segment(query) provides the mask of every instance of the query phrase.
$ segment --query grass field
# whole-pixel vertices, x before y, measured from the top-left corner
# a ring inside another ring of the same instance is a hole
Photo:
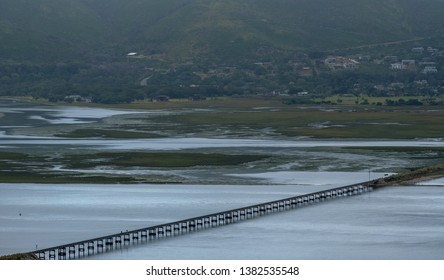
[[[422,107],[393,109],[349,106],[339,106],[329,110],[324,107],[298,108],[294,107],[282,107],[278,110],[256,111],[233,111],[227,112],[219,111],[190,113],[178,116],[171,116],[165,119],[173,123],[178,123],[180,127],[192,130],[202,126],[210,127],[229,126],[240,129],[245,126],[255,129],[271,128],[282,135],[294,137],[299,136],[309,136],[317,138],[377,138],[400,139],[429,138],[439,138],[444,137],[444,110],[428,110]]]

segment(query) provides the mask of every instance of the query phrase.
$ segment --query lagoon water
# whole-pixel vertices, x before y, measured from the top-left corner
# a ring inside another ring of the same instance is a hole
[[[253,185],[244,186],[238,185],[224,185],[220,186],[198,185],[104,185],[69,184],[64,185],[52,184],[0,184],[0,255],[33,250],[36,245],[43,248],[125,231],[212,213],[230,209],[319,190],[326,189],[326,185],[311,185],[307,184],[295,186],[283,185],[279,186]]]
[[[129,140],[109,139],[91,139],[85,140],[57,138],[41,138],[33,139],[28,136],[24,136],[25,140],[20,136],[5,136],[4,139],[0,139],[0,145],[4,147],[15,147],[22,146],[26,148],[39,145],[56,146],[75,146],[83,148],[89,148],[113,150],[174,150],[197,149],[220,148],[301,148],[328,147],[444,147],[444,141],[427,140],[409,141],[367,141],[355,140],[351,141],[337,140],[333,141],[319,140],[311,140],[307,141],[299,140],[292,141],[284,140],[266,140],[244,139],[195,138],[172,138],[150,139],[135,139]]]
[[[361,196],[307,207],[262,218],[202,232],[156,242],[143,246],[96,256],[93,259],[317,259],[321,260],[340,259],[444,259],[444,188],[410,186],[412,187],[390,188]]]
[[[237,168],[174,170],[77,170],[77,172],[137,174],[142,172],[205,178],[213,175],[229,182],[224,185],[205,184],[125,185],[49,184],[0,184],[0,255],[23,252],[96,237],[158,224],[334,187],[365,181],[370,177],[381,177],[393,167],[404,165],[408,159],[397,157],[381,159],[379,154],[327,153],[323,150],[306,152],[305,148],[370,147],[444,147],[443,139],[423,139],[407,141],[353,141],[292,139],[239,139],[190,137],[155,139],[75,139],[48,137],[26,129],[42,126],[75,125],[99,122],[110,116],[142,113],[135,111],[72,108],[19,105],[0,105],[0,112],[5,114],[0,120],[0,150],[5,151],[27,151],[52,152],[84,150],[165,150],[170,151],[196,149],[242,151],[293,155],[289,162],[269,162]],[[442,179],[415,186],[392,187],[356,197],[332,201],[236,224],[186,235],[96,256],[95,259],[444,259],[444,184]],[[368,164],[376,165],[384,173],[368,172]],[[303,169],[303,164],[317,166],[317,170]],[[63,167],[53,165],[55,172]]]
[[[95,256],[94,259],[444,259],[444,187],[439,186],[443,181],[417,186],[392,187],[355,197],[331,201],[223,227],[203,231]],[[34,250],[37,244],[40,248],[62,244],[201,215],[332,187],[336,184],[319,184],[319,178],[305,179],[301,185],[288,185],[213,186],[205,185],[78,185],[0,184],[0,255]],[[330,174],[330,178],[335,179],[335,174]]]

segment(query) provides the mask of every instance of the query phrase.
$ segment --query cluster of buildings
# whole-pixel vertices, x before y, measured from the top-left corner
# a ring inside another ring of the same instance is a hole
[[[415,47],[411,49],[411,55],[415,58],[421,57],[421,59],[399,59],[398,56],[385,56],[382,61],[382,63],[390,65],[390,69],[395,70],[402,70],[419,71],[424,74],[429,74],[438,73],[438,66],[433,57],[444,56],[444,51],[431,47],[423,48],[425,47]],[[332,56],[325,59],[324,64],[331,70],[345,70],[343,69],[354,70],[359,68],[360,61],[363,62],[371,62],[372,60],[370,56],[366,55],[359,55],[357,60],[351,58],[339,56]]]
[[[392,63],[391,65],[391,69],[394,70],[416,70],[416,61],[414,60],[403,60],[400,62]],[[437,66],[435,62],[420,62],[418,65],[422,68],[421,73],[426,74],[437,73],[438,71]]]
[[[416,60],[408,59],[402,60],[399,63],[396,56],[389,56],[384,59],[386,61],[392,61],[390,65],[392,70],[414,70],[421,69],[421,73],[426,74],[432,74],[438,72],[437,64],[429,59],[423,59],[421,62],[417,63]],[[415,55],[422,55],[426,54],[431,57],[438,55],[441,53],[438,49],[431,47],[423,48],[425,47],[415,47],[410,50]],[[398,61],[394,63],[393,61]]]
[[[353,59],[345,57],[337,56],[335,57],[328,57],[328,58],[324,60],[325,65],[332,70],[337,70],[352,69],[350,70],[357,69],[359,66],[359,62]]]
[[[391,65],[391,69],[394,70],[412,70],[416,69],[416,61],[414,60],[403,60],[400,62],[392,63]]]

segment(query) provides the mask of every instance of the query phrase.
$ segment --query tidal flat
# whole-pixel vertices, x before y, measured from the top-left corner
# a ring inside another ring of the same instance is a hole
[[[0,233],[1,254],[31,251],[35,245],[46,246],[112,233],[116,230],[140,228],[152,223],[169,221],[178,218],[173,213],[196,215],[316,190],[365,181],[426,166],[442,164],[444,157],[443,110],[432,110],[426,107],[391,108],[339,106],[335,107],[298,107],[260,100],[251,101],[230,99],[226,101],[185,102],[168,104],[133,104],[116,108],[73,107],[14,102],[0,104],[0,178],[2,224],[10,225]],[[367,247],[380,241],[370,234],[365,242],[358,243],[343,254],[332,255],[328,258],[373,258],[375,254],[364,254]],[[264,258],[259,255],[214,254],[207,251],[220,250],[208,243],[208,250],[196,250],[183,258],[202,258],[204,252],[210,258]],[[20,244],[21,240],[34,236],[46,236],[44,232],[55,230],[55,223],[60,223],[61,232],[56,233],[53,240],[30,238],[28,244]],[[110,255],[104,258],[151,258],[143,250],[136,254]],[[422,250],[424,258],[436,258],[440,254],[419,244],[414,248]],[[423,189],[411,185],[408,193],[396,193],[399,197],[420,195]],[[404,251],[395,246],[392,254],[385,254],[380,258],[402,258]],[[308,257],[322,258],[322,254],[292,255],[288,252],[280,256],[299,258]],[[284,225],[299,217],[296,211],[286,215]],[[182,211],[175,208],[174,202],[179,196],[184,198]],[[438,211],[422,204],[419,210],[426,214]],[[320,219],[319,232],[332,230]],[[346,215],[351,227],[360,216]],[[428,237],[421,232],[414,231],[415,241]],[[426,197],[435,193],[439,200],[442,194],[430,187]],[[399,205],[393,203],[394,210],[405,211],[402,200]],[[160,249],[170,246],[168,241],[155,243]],[[317,215],[331,210],[312,207]],[[340,238],[358,238],[360,230],[356,230],[357,235],[336,236]],[[93,231],[93,225],[100,224],[103,232]],[[430,242],[437,245],[442,240],[433,236]],[[381,200],[377,207],[388,207],[387,201]],[[164,254],[157,258],[175,258],[176,255]],[[362,203],[375,197],[371,195],[363,197]],[[346,209],[336,207],[338,217]],[[95,216],[96,221],[89,221],[86,214]],[[263,235],[256,234],[254,240],[262,240]],[[290,234],[283,236],[293,245]],[[359,204],[352,206],[353,211],[359,211]],[[204,234],[208,238],[224,238]],[[218,205],[214,210],[207,203]],[[257,229],[265,232],[265,225]],[[122,197],[118,205],[112,204]],[[437,233],[444,230],[434,227]],[[372,215],[370,208],[365,215]],[[392,242],[386,238],[380,242]],[[78,214],[75,209],[85,211]],[[14,242],[7,241],[13,236]],[[389,221],[381,221],[382,226]]]
[[[443,157],[443,110],[432,110],[426,107],[399,108],[350,106],[319,107],[296,107],[265,100],[228,99],[202,102],[177,102],[153,104],[143,103],[113,108],[77,107],[41,105],[30,103],[4,102],[0,108],[3,116],[0,120],[0,167],[0,182],[77,183],[181,183],[235,183],[232,178],[224,174],[275,171],[354,171],[369,170],[395,172],[440,162]],[[261,181],[251,179],[251,183],[255,184]]]

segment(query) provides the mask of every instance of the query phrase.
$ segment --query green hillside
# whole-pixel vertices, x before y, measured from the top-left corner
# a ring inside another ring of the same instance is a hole
[[[83,1],[96,10],[118,36],[117,40],[133,49],[148,52],[164,52],[175,57],[185,58],[201,55],[225,59],[256,55],[264,48],[273,48],[289,50],[308,49],[327,50],[381,42],[402,40],[425,36],[435,35],[444,25],[440,13],[444,8],[444,0],[363,0],[359,1],[349,0],[276,0],[272,1],[264,0],[151,0],[108,1],[106,6],[102,0]]]
[[[77,0],[37,0],[33,1],[23,0],[0,0],[0,59],[29,60],[36,61],[58,59],[72,59],[88,50],[92,46],[102,44],[103,22],[90,8],[80,4]]]
[[[321,50],[332,49],[433,35],[440,32],[444,26],[441,13],[444,9],[444,0],[338,0],[334,1],[320,0],[149,0],[0,0],[0,50],[2,59],[29,59],[33,60],[63,58],[73,59],[78,56],[88,56],[103,52],[111,54],[137,50],[146,53],[165,53],[176,58],[183,58],[200,55],[222,58],[252,56],[265,47],[294,50],[301,49],[314,49]]]
[[[432,47],[437,53],[424,52],[431,57],[421,57],[439,68],[444,62],[439,52],[444,49],[444,22],[442,15],[444,0],[188,0],[0,0],[0,95],[28,95],[62,101],[68,95],[80,95],[96,102],[125,102],[162,95],[174,97],[233,95],[238,94],[268,94],[274,92],[294,93],[308,91],[323,95],[373,93],[375,85],[405,82],[428,79],[426,91],[432,94],[444,89],[440,72],[432,77],[423,76],[421,67],[412,72],[394,73],[379,60],[385,56],[398,56],[403,59],[411,59],[411,48],[417,46],[415,39],[427,38],[428,42],[423,41],[424,47]],[[371,53],[372,61],[355,72],[333,73],[322,63],[328,55],[348,55],[356,47],[362,47],[356,50]],[[395,45],[374,46],[394,42],[411,42],[401,48]],[[408,87],[408,93],[416,94],[418,86]],[[380,49],[373,51],[364,48],[370,45]],[[132,52],[138,53],[133,58],[126,55]],[[394,46],[390,50],[384,46]]]

